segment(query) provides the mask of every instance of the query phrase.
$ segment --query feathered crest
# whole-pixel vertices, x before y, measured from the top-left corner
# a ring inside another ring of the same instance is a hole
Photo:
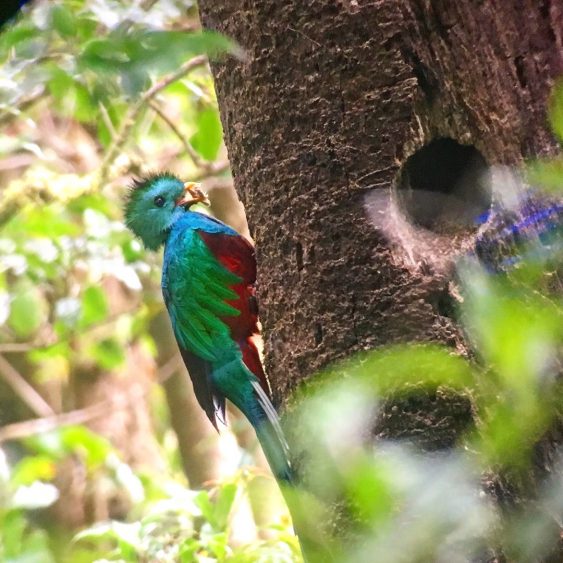
[[[164,171],[162,172],[150,173],[143,177],[137,178],[133,178],[131,183],[124,198],[124,214],[126,218],[131,211],[131,207],[137,199],[145,190],[150,189],[157,180],[168,179],[180,181],[177,176],[168,171]]]

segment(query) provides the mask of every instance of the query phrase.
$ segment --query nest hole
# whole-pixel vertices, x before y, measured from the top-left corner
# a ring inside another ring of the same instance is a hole
[[[484,157],[474,146],[461,144],[450,138],[440,138],[431,142],[420,149],[408,158],[401,170],[396,187],[397,202],[400,209],[411,224],[439,233],[463,231],[477,226],[481,217],[488,212],[491,204],[491,187],[489,167]]]

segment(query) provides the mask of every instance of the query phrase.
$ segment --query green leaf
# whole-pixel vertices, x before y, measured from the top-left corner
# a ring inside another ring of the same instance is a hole
[[[68,96],[69,90],[73,84],[73,78],[66,72],[57,66],[49,66],[49,79],[47,83],[49,91],[55,100],[62,103]]]
[[[21,511],[13,510],[7,513],[2,519],[2,547],[3,555],[7,558],[14,558],[20,555],[22,551],[26,528],[26,522]]]
[[[209,548],[217,558],[220,561],[224,560],[227,553],[228,539],[228,535],[226,532],[222,532],[213,535],[209,539],[207,543]]]
[[[61,357],[66,359],[70,356],[71,350],[68,342],[63,341],[47,347],[41,348],[36,348],[30,351],[28,355],[29,360],[34,363],[38,363],[55,358]]]
[[[50,12],[52,25],[55,30],[64,38],[68,38],[74,36],[76,33],[76,21],[75,17],[69,8],[63,4],[59,4],[52,7]]]
[[[34,334],[46,320],[47,316],[47,306],[44,297],[40,290],[28,281],[22,281],[16,287],[10,310],[10,315],[8,320],[8,324],[18,337],[23,339],[28,338]]]
[[[536,160],[529,164],[527,170],[528,179],[531,184],[539,185],[546,190],[560,194],[563,190],[563,159],[561,156],[546,160]]]
[[[87,43],[79,58],[80,63],[84,67],[97,72],[118,72],[131,60],[123,50],[122,43],[111,38],[104,38],[102,39],[94,39]]]
[[[81,303],[81,314],[79,324],[81,328],[85,328],[101,322],[107,318],[109,311],[107,300],[104,292],[101,287],[95,286],[90,286],[84,290]]]
[[[67,206],[68,210],[74,213],[82,213],[87,209],[91,209],[99,212],[109,218],[113,217],[115,213],[114,203],[108,198],[100,194],[85,194],[69,202]]]
[[[146,42],[147,48],[156,51],[161,51],[167,49],[180,53],[184,58],[188,55],[206,54],[211,58],[216,58],[225,54],[230,54],[239,58],[244,58],[243,52],[239,45],[231,39],[217,32],[208,30],[198,32],[189,33],[176,31],[170,32],[151,32],[146,35]]]
[[[214,508],[209,496],[209,491],[202,490],[194,499],[194,504],[200,509],[203,516],[205,520],[215,527],[215,519]]]
[[[211,161],[215,159],[222,142],[223,135],[221,123],[217,109],[213,107],[208,106],[197,115],[196,122],[197,130],[190,140],[195,150],[205,159]]]
[[[100,541],[105,540],[112,540],[116,541],[119,547],[119,555],[121,560],[132,561],[138,561],[138,553],[141,548],[142,544],[140,536],[140,523],[137,522],[128,524],[112,521],[114,522],[97,524],[92,527],[82,531],[74,536],[73,541],[92,540]]]
[[[74,117],[79,121],[85,123],[89,123],[95,120],[98,109],[87,87],[78,81],[73,82],[74,90],[74,101],[75,105],[74,112]]]
[[[124,79],[132,84],[139,82],[141,76],[149,71],[166,72],[172,71],[182,64],[188,57],[200,54],[206,54],[213,58],[226,53],[242,57],[240,48],[231,40],[215,32],[208,31],[193,33],[173,31],[135,31],[124,34],[122,30],[117,30],[105,38],[97,38],[87,43],[79,58],[79,62],[83,67],[97,72],[114,73],[133,73]]]
[[[0,37],[0,48],[4,49],[8,49],[37,36],[38,30],[32,23],[24,24],[23,22],[17,26],[3,27]]]
[[[220,530],[225,529],[238,491],[238,487],[236,483],[229,483],[223,485],[218,489],[217,496],[214,507],[214,518],[216,525]]]
[[[125,355],[121,345],[114,338],[109,338],[94,344],[87,350],[88,354],[102,369],[110,371],[117,368],[123,364],[125,360]]]
[[[44,481],[51,481],[55,475],[56,467],[52,457],[46,455],[26,456],[13,467],[12,472],[11,482],[14,486],[27,485],[39,480]]]
[[[68,453],[77,452],[82,454],[88,467],[93,468],[98,466],[105,462],[106,458],[112,452],[112,445],[104,438],[96,434],[83,426],[69,426],[60,431],[62,443]]]
[[[192,563],[197,560],[197,554],[201,548],[201,542],[194,538],[188,538],[183,541],[180,547],[179,553],[180,557],[180,563]]]
[[[79,227],[67,218],[58,205],[42,205],[44,206],[27,207],[14,216],[5,227],[6,231],[21,233],[25,233],[26,238],[31,238],[35,236],[55,239],[60,236],[67,235],[76,237],[79,233]]]
[[[63,459],[66,455],[67,451],[63,443],[60,429],[39,434],[24,439],[23,442],[28,449],[40,455],[48,457],[55,460]]]

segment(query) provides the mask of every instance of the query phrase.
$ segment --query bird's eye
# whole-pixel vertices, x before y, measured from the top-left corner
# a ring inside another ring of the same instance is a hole
[[[162,196],[156,196],[154,199],[154,204],[158,207],[163,207],[165,203],[165,198]]]

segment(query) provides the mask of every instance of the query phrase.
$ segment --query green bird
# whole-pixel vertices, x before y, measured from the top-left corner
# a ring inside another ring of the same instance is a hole
[[[225,421],[225,399],[229,400],[240,409],[254,428],[273,473],[279,481],[289,483],[294,480],[287,445],[271,400],[269,385],[253,338],[259,333],[255,293],[256,265],[254,249],[250,242],[226,224],[190,208],[196,203],[207,203],[206,197],[194,183],[184,183],[173,175],[165,173],[151,176],[135,183],[129,193],[125,206],[125,217],[128,228],[141,239],[148,249],[155,250],[165,245],[161,285],[166,306],[180,351],[192,381],[196,397],[212,424],[217,428],[217,418]]]

